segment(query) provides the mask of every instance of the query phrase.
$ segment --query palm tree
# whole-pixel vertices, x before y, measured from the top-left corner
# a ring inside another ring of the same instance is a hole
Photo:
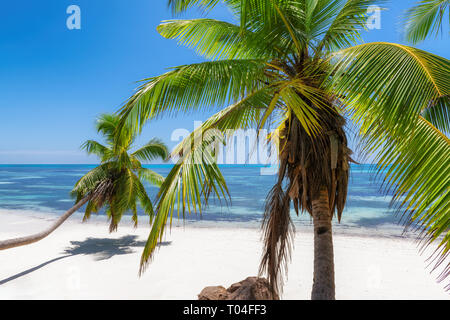
[[[106,114],[99,117],[97,124],[97,130],[105,137],[107,144],[103,145],[96,141],[88,140],[81,146],[89,154],[94,154],[100,158],[101,164],[90,171],[79,180],[72,191],[72,195],[76,198],[75,205],[64,214],[49,228],[39,233],[30,236],[0,241],[0,250],[8,249],[33,243],[43,239],[55,230],[74,213],[86,204],[84,220],[88,219],[92,212],[98,212],[102,207],[106,207],[106,212],[110,220],[110,232],[117,230],[118,224],[123,214],[128,211],[133,212],[133,220],[136,227],[138,222],[137,209],[137,200],[145,212],[152,218],[154,214],[152,203],[144,187],[143,182],[148,182],[153,185],[160,186],[164,178],[152,170],[142,167],[141,161],[151,161],[158,158],[166,159],[168,155],[167,147],[161,142],[154,139],[134,152],[130,153],[135,137],[130,129],[125,127],[118,133],[119,116]]]
[[[450,2],[449,0],[424,0],[417,2],[416,6],[408,10],[406,14],[406,36],[407,40],[415,44],[419,43],[433,33],[437,36],[442,30],[442,24],[445,13],[449,6]],[[448,12],[449,22],[450,24],[450,12]]]
[[[229,198],[227,186],[216,162],[216,155],[211,145],[225,142],[226,135],[235,130],[276,125],[276,131],[269,138],[277,142],[280,165],[277,182],[267,197],[263,227],[265,245],[260,270],[267,273],[273,290],[278,293],[282,290],[283,274],[290,256],[293,230],[290,214],[291,202],[297,214],[307,211],[312,217],[314,226],[314,270],[313,299],[335,299],[332,221],[334,214],[340,220],[346,200],[350,154],[344,128],[346,116],[359,126],[365,150],[376,155],[378,167],[385,175],[385,183],[394,190],[393,201],[411,218],[419,222],[428,243],[447,233],[439,245],[441,260],[449,251],[449,218],[450,142],[441,131],[448,127],[448,105],[450,64],[448,60],[412,47],[391,43],[381,42],[360,44],[360,31],[365,28],[367,8],[381,1],[365,0],[170,0],[169,4],[176,14],[196,5],[207,11],[220,2],[228,7],[239,21],[239,25],[211,19],[177,20],[164,21],[157,29],[161,35],[194,49],[209,61],[176,67],[162,75],[146,79],[121,110],[122,121],[138,131],[147,120],[163,115],[215,109],[217,113],[207,120],[176,148],[172,156],[180,157],[162,185],[157,198],[156,216],[141,259],[141,273],[145,270],[173,212],[200,212],[212,193],[220,200]]]

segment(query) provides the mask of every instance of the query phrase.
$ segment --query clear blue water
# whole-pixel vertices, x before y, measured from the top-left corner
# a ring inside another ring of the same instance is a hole
[[[73,202],[69,195],[71,188],[80,177],[94,167],[93,165],[0,165],[0,209],[27,210],[58,213],[66,210],[72,206]],[[231,166],[221,168],[231,193],[232,204],[221,204],[217,201],[211,201],[209,206],[203,213],[202,217],[191,215],[188,220],[196,220],[220,222],[238,222],[244,224],[253,225],[261,221],[266,195],[274,184],[276,176],[266,175],[260,175],[260,168],[252,166]],[[381,228],[385,229],[390,227],[401,228],[398,224],[399,217],[394,214],[394,210],[389,208],[390,196],[386,196],[380,192],[381,188],[369,166],[365,165],[353,165],[351,170],[348,200],[340,227],[352,228],[356,227]],[[297,225],[310,224],[310,217],[306,214],[297,217],[292,211],[294,221]],[[163,175],[169,173],[170,167],[166,165],[148,166]],[[148,190],[153,199],[156,195],[157,189],[149,186]]]

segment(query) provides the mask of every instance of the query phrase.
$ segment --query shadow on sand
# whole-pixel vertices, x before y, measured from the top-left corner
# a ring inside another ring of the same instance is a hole
[[[120,255],[130,254],[134,252],[133,248],[144,247],[146,242],[137,240],[138,237],[134,235],[128,235],[117,239],[101,238],[88,238],[83,241],[71,241],[71,246],[67,248],[63,251],[64,256],[61,256],[45,262],[39,265],[2,280],[0,280],[0,286],[14,280],[40,269],[54,262],[77,255],[94,255],[96,261],[111,259],[113,256]],[[167,246],[171,244],[171,242],[162,242],[157,245],[160,246]]]

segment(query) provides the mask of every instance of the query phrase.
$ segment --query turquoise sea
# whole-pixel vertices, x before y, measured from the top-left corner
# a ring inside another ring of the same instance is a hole
[[[95,165],[0,165],[0,209],[17,210],[18,215],[22,211],[34,211],[58,214],[70,208],[74,204],[69,194],[72,187],[81,176],[91,169]],[[276,175],[260,175],[260,167],[252,166],[223,166],[222,170],[231,193],[232,202],[227,204],[216,201],[211,201],[208,208],[204,211],[202,216],[190,215],[187,223],[211,223],[223,225],[229,223],[236,223],[242,226],[254,227],[259,226],[262,218],[265,198],[275,181]],[[399,223],[400,218],[390,206],[391,197],[380,192],[382,187],[376,178],[373,168],[367,165],[352,165],[351,169],[348,200],[341,224],[336,227],[348,230],[383,231],[400,235],[403,228]],[[309,225],[311,221],[307,214],[297,217],[292,209],[293,220],[297,226]],[[163,175],[167,174],[170,169],[170,165],[154,165],[149,167]],[[148,186],[148,190],[153,199],[156,195],[157,188]]]

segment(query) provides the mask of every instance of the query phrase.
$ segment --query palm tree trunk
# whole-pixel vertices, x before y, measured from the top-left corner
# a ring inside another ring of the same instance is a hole
[[[50,227],[42,232],[29,236],[0,241],[0,250],[3,250],[21,246],[27,245],[41,240],[46,237],[50,234],[55,230],[74,213],[79,209],[86,203],[89,201],[90,197],[86,197],[79,201],[75,206],[70,209],[63,215]]]
[[[312,205],[314,229],[314,279],[311,300],[334,300],[335,298],[334,260],[332,234],[332,214],[329,205],[328,191],[326,189],[322,189],[319,194],[318,198],[312,201]]]

